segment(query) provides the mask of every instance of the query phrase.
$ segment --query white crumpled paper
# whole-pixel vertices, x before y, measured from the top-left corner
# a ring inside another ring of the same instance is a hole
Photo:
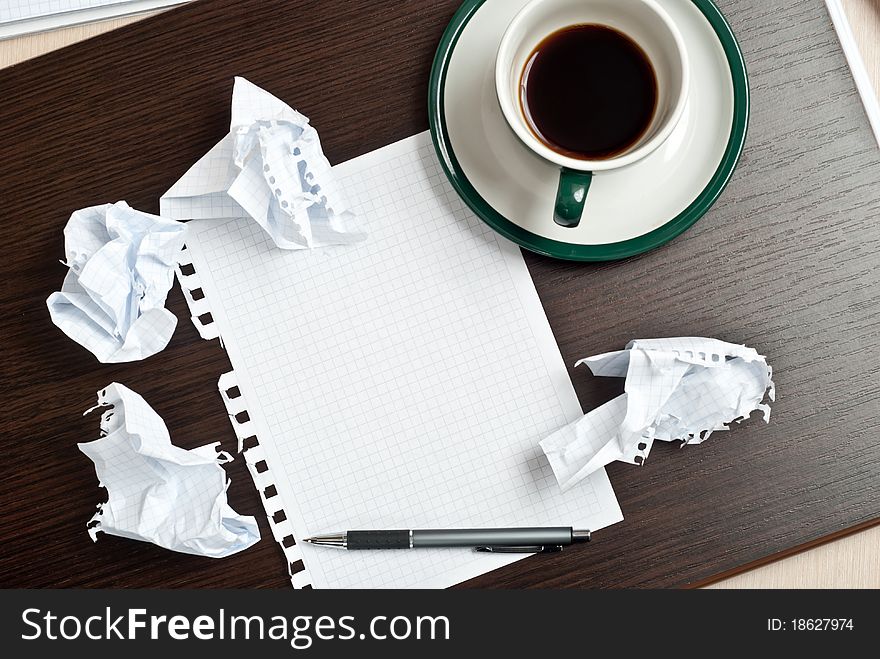
[[[60,291],[48,297],[47,304],[53,322],[72,339],[89,350],[103,363],[117,363],[141,360],[156,354],[166,347],[177,325],[177,318],[164,308],[173,280],[178,257],[184,243],[186,228],[184,224],[134,210],[124,202],[84,209],[73,213],[65,229],[66,264],[70,269]]]
[[[190,451],[172,445],[165,423],[140,395],[119,384],[112,384],[98,393],[98,407],[113,407],[101,415],[101,439],[79,445],[80,450],[94,462],[100,484],[107,489],[109,497],[89,523],[89,533],[94,541],[99,532],[149,542],[173,551],[220,559],[239,552],[259,541],[260,535],[255,518],[238,515],[227,503],[228,480],[221,464],[232,461],[230,454],[217,451],[217,445],[208,445]]]
[[[562,488],[567,489],[614,460],[640,465],[648,456],[655,440],[670,441],[680,440],[685,444],[697,444],[707,440],[714,431],[727,430],[730,424],[748,418],[755,410],[760,410],[769,424],[770,408],[765,399],[775,400],[772,370],[764,358],[753,349],[712,339],[691,338],[632,341],[624,351],[605,354],[583,360],[596,376],[626,377],[625,394],[598,408],[544,440],[541,445]]]
[[[242,78],[236,78],[233,91],[231,132],[185,174],[160,200],[162,215],[182,220],[251,218],[264,229],[278,247],[290,250],[349,244],[364,240],[366,236],[355,215],[346,208],[329,163],[323,153],[318,134],[306,117],[272,95]]]

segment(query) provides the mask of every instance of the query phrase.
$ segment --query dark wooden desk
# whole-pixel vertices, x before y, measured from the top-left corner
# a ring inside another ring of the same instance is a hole
[[[758,347],[776,368],[780,398],[769,427],[756,420],[692,449],[658,446],[644,468],[614,465],[609,472],[627,518],[585,548],[528,560],[468,583],[478,587],[660,587],[693,585],[880,521],[880,444],[875,437],[880,411],[880,255],[880,170],[877,147],[867,138],[865,118],[820,0],[768,12],[760,0],[726,0],[720,3],[739,34],[753,78],[754,118],[744,162],[719,206],[687,235],[657,252],[624,263],[587,266],[527,258],[566,360],[622,347],[630,338],[685,335],[713,336]],[[227,131],[232,76],[242,74],[305,111],[320,131],[331,161],[341,162],[427,128],[425,89],[433,51],[457,1],[339,0],[303,1],[216,0],[195,3],[0,73],[0,198],[2,202],[0,288],[0,399],[4,448],[0,500],[4,541],[0,550],[0,586],[283,587],[288,584],[283,560],[263,523],[264,541],[246,553],[217,563],[107,536],[92,544],[84,528],[100,498],[92,465],[75,446],[97,436],[97,417],[81,418],[100,387],[119,380],[145,396],[169,424],[175,443],[188,448],[219,440],[230,450],[236,446],[215,383],[230,366],[218,344],[199,341],[179,291],[169,301],[181,324],[169,350],[140,364],[102,366],[50,323],[44,300],[64,279],[62,229],[73,209],[123,198],[142,210],[157,212],[159,195]],[[263,518],[263,510],[241,460],[230,466],[230,502],[240,512]],[[590,408],[619,393],[619,385],[576,372],[573,376],[584,406]]]

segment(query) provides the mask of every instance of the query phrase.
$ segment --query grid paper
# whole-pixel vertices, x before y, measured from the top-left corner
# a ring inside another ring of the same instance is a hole
[[[233,85],[231,132],[201,158],[160,199],[162,216],[178,219],[222,219],[249,216],[263,227],[279,248],[291,250],[361,242],[366,236],[356,224],[356,218],[341,201],[329,161],[323,154],[318,134],[307,118],[276,97],[241,77],[236,77]]]
[[[166,347],[177,326],[177,318],[163,307],[173,283],[177,259],[184,244],[186,228],[184,224],[134,210],[123,201],[74,211],[65,228],[65,264],[70,268],[59,291],[47,298],[47,305],[52,321],[69,337],[89,350],[102,364],[138,361],[158,353]]]
[[[426,132],[339,166],[334,170],[354,209],[366,219],[371,238],[360,245],[293,253],[276,250],[257,224],[244,220],[190,222],[188,251],[231,360],[251,419],[295,537],[353,529],[575,525],[595,530],[623,519],[604,469],[569,493],[561,493],[537,442],[583,414],[519,249],[494,234],[464,206],[442,174]],[[476,554],[467,550],[429,550],[405,552],[343,552],[298,545],[314,587],[445,587],[522,558]]]
[[[190,0],[0,0],[0,38],[4,38],[43,30],[54,29],[64,26],[142,12],[183,3]]]
[[[110,385],[99,393],[98,405],[102,408],[110,407],[101,416],[101,439],[79,445],[86,454],[100,456],[103,470],[99,475],[100,484],[109,489],[109,500],[98,507],[103,510],[92,519],[100,520],[103,513],[112,515],[114,528],[125,529],[132,535],[138,535],[134,530],[142,528],[159,529],[168,516],[168,509],[158,506],[144,506],[142,500],[137,497],[122,496],[123,494],[144,492],[157,482],[155,467],[138,451],[131,438],[135,436],[166,451],[172,456],[186,456],[186,451],[172,444],[166,424],[140,395],[120,385]],[[226,475],[222,468],[218,468],[218,445],[206,445],[188,452],[206,459],[190,468],[190,478],[179,483],[185,488],[181,499],[190,501],[194,510],[204,507],[210,510],[216,498],[205,495],[225,489]],[[116,497],[116,487],[120,492]]]
[[[149,542],[174,551],[217,558],[240,552],[260,540],[259,530],[255,518],[240,516],[228,506],[226,495],[227,477],[221,465],[233,460],[231,455],[219,451],[219,443],[186,451],[173,444],[164,421],[140,395],[120,384],[112,383],[98,393],[98,406],[91,409],[106,408],[101,417],[101,439],[79,444],[80,450],[93,461],[100,485],[106,488],[109,497],[89,522],[89,533],[95,541],[99,532]]]
[[[747,419],[757,410],[764,414],[765,421],[769,422],[770,408],[764,399],[775,400],[775,386],[772,379],[772,369],[755,349],[714,339],[685,337],[631,341],[625,350],[587,358],[578,363],[588,365],[595,376],[626,378],[624,394],[543,440],[541,445],[563,489],[576,485],[583,477],[616,460],[632,464],[643,464],[650,454],[654,441],[682,441],[686,444],[700,444],[717,431],[728,430],[731,424]]]

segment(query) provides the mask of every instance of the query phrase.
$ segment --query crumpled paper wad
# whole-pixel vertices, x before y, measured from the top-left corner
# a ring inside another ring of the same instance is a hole
[[[228,480],[221,465],[233,460],[229,454],[217,451],[217,445],[208,445],[190,451],[172,445],[165,423],[141,396],[122,385],[114,383],[98,393],[98,408],[111,407],[101,415],[101,439],[79,445],[80,450],[94,462],[99,481],[108,491],[109,499],[98,507],[98,513],[89,521],[89,533],[95,542],[99,532],[152,543],[174,551],[213,558],[222,558],[245,550],[261,539],[255,518],[238,515],[227,503]]]
[[[59,292],[53,294],[46,300],[52,321],[72,339],[93,353],[101,363],[118,363],[142,360],[163,350],[169,342],[177,325],[176,317],[164,308],[168,293],[173,283],[178,256],[184,244],[186,228],[184,224],[134,210],[124,202],[84,209],[73,213],[65,229],[66,264],[70,269]]]
[[[367,237],[356,216],[347,209],[329,162],[323,153],[318,133],[309,123],[309,119],[272,95],[242,78],[236,78],[233,91],[231,132],[188,171],[162,198],[160,203],[162,215],[182,220],[250,218],[258,223],[280,249],[295,250],[356,243]]]
[[[586,364],[596,376],[626,377],[625,394],[594,410],[579,420],[548,437],[541,444],[561,488],[568,489],[614,460],[641,465],[649,454],[655,440],[670,441],[680,440],[685,444],[700,444],[717,431],[728,430],[730,424],[744,420],[757,410],[763,413],[765,421],[769,423],[770,408],[764,399],[775,400],[775,388],[771,369],[766,360],[753,349],[712,339],[691,338],[632,341],[624,351],[605,354],[583,360],[577,365]]]

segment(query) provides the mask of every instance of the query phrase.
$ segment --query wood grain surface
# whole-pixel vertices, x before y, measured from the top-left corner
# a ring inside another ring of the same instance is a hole
[[[876,148],[863,143],[865,124],[844,63],[827,32],[821,2],[808,2],[770,20],[755,1],[721,2],[743,41],[755,91],[755,120],[744,164],[720,206],[688,235],[663,250],[625,263],[586,267],[528,258],[567,362],[645,336],[699,334],[745,342],[762,349],[777,368],[781,397],[769,428],[754,421],[697,449],[658,448],[640,470],[616,465],[609,471],[628,520],[600,535],[603,542],[556,557],[537,557],[467,584],[485,586],[690,586],[878,520],[878,449],[870,434],[878,415],[876,306],[880,289],[879,231],[871,221],[878,209]],[[226,131],[232,75],[242,74],[296,104],[318,126],[332,162],[347,159],[426,128],[424,89],[432,51],[457,3],[377,2],[293,2],[201,2],[0,73],[0,154],[6,167],[0,189],[5,209],[1,336],[4,353],[0,391],[8,449],[0,500],[8,535],[0,560],[2,586],[284,586],[284,562],[263,525],[264,542],[245,555],[214,563],[107,536],[93,546],[83,528],[100,496],[91,466],[74,444],[96,437],[97,419],[79,417],[97,389],[116,379],[141,392],[167,421],[176,442],[188,448],[216,440],[235,446],[214,382],[229,366],[220,347],[199,341],[190,324],[182,322],[170,350],[139,365],[101,366],[51,325],[43,302],[64,278],[62,227],[74,208],[124,198],[141,209],[156,211],[158,195]],[[263,516],[243,465],[232,464],[230,501],[240,512]],[[584,406],[592,407],[617,393],[614,385],[573,373]],[[174,292],[170,307],[181,319],[187,315],[181,296]],[[807,57],[795,44],[813,38]]]
[[[874,83],[875,92],[880,92],[880,0],[842,0],[843,7],[858,42],[860,51],[869,74]]]

